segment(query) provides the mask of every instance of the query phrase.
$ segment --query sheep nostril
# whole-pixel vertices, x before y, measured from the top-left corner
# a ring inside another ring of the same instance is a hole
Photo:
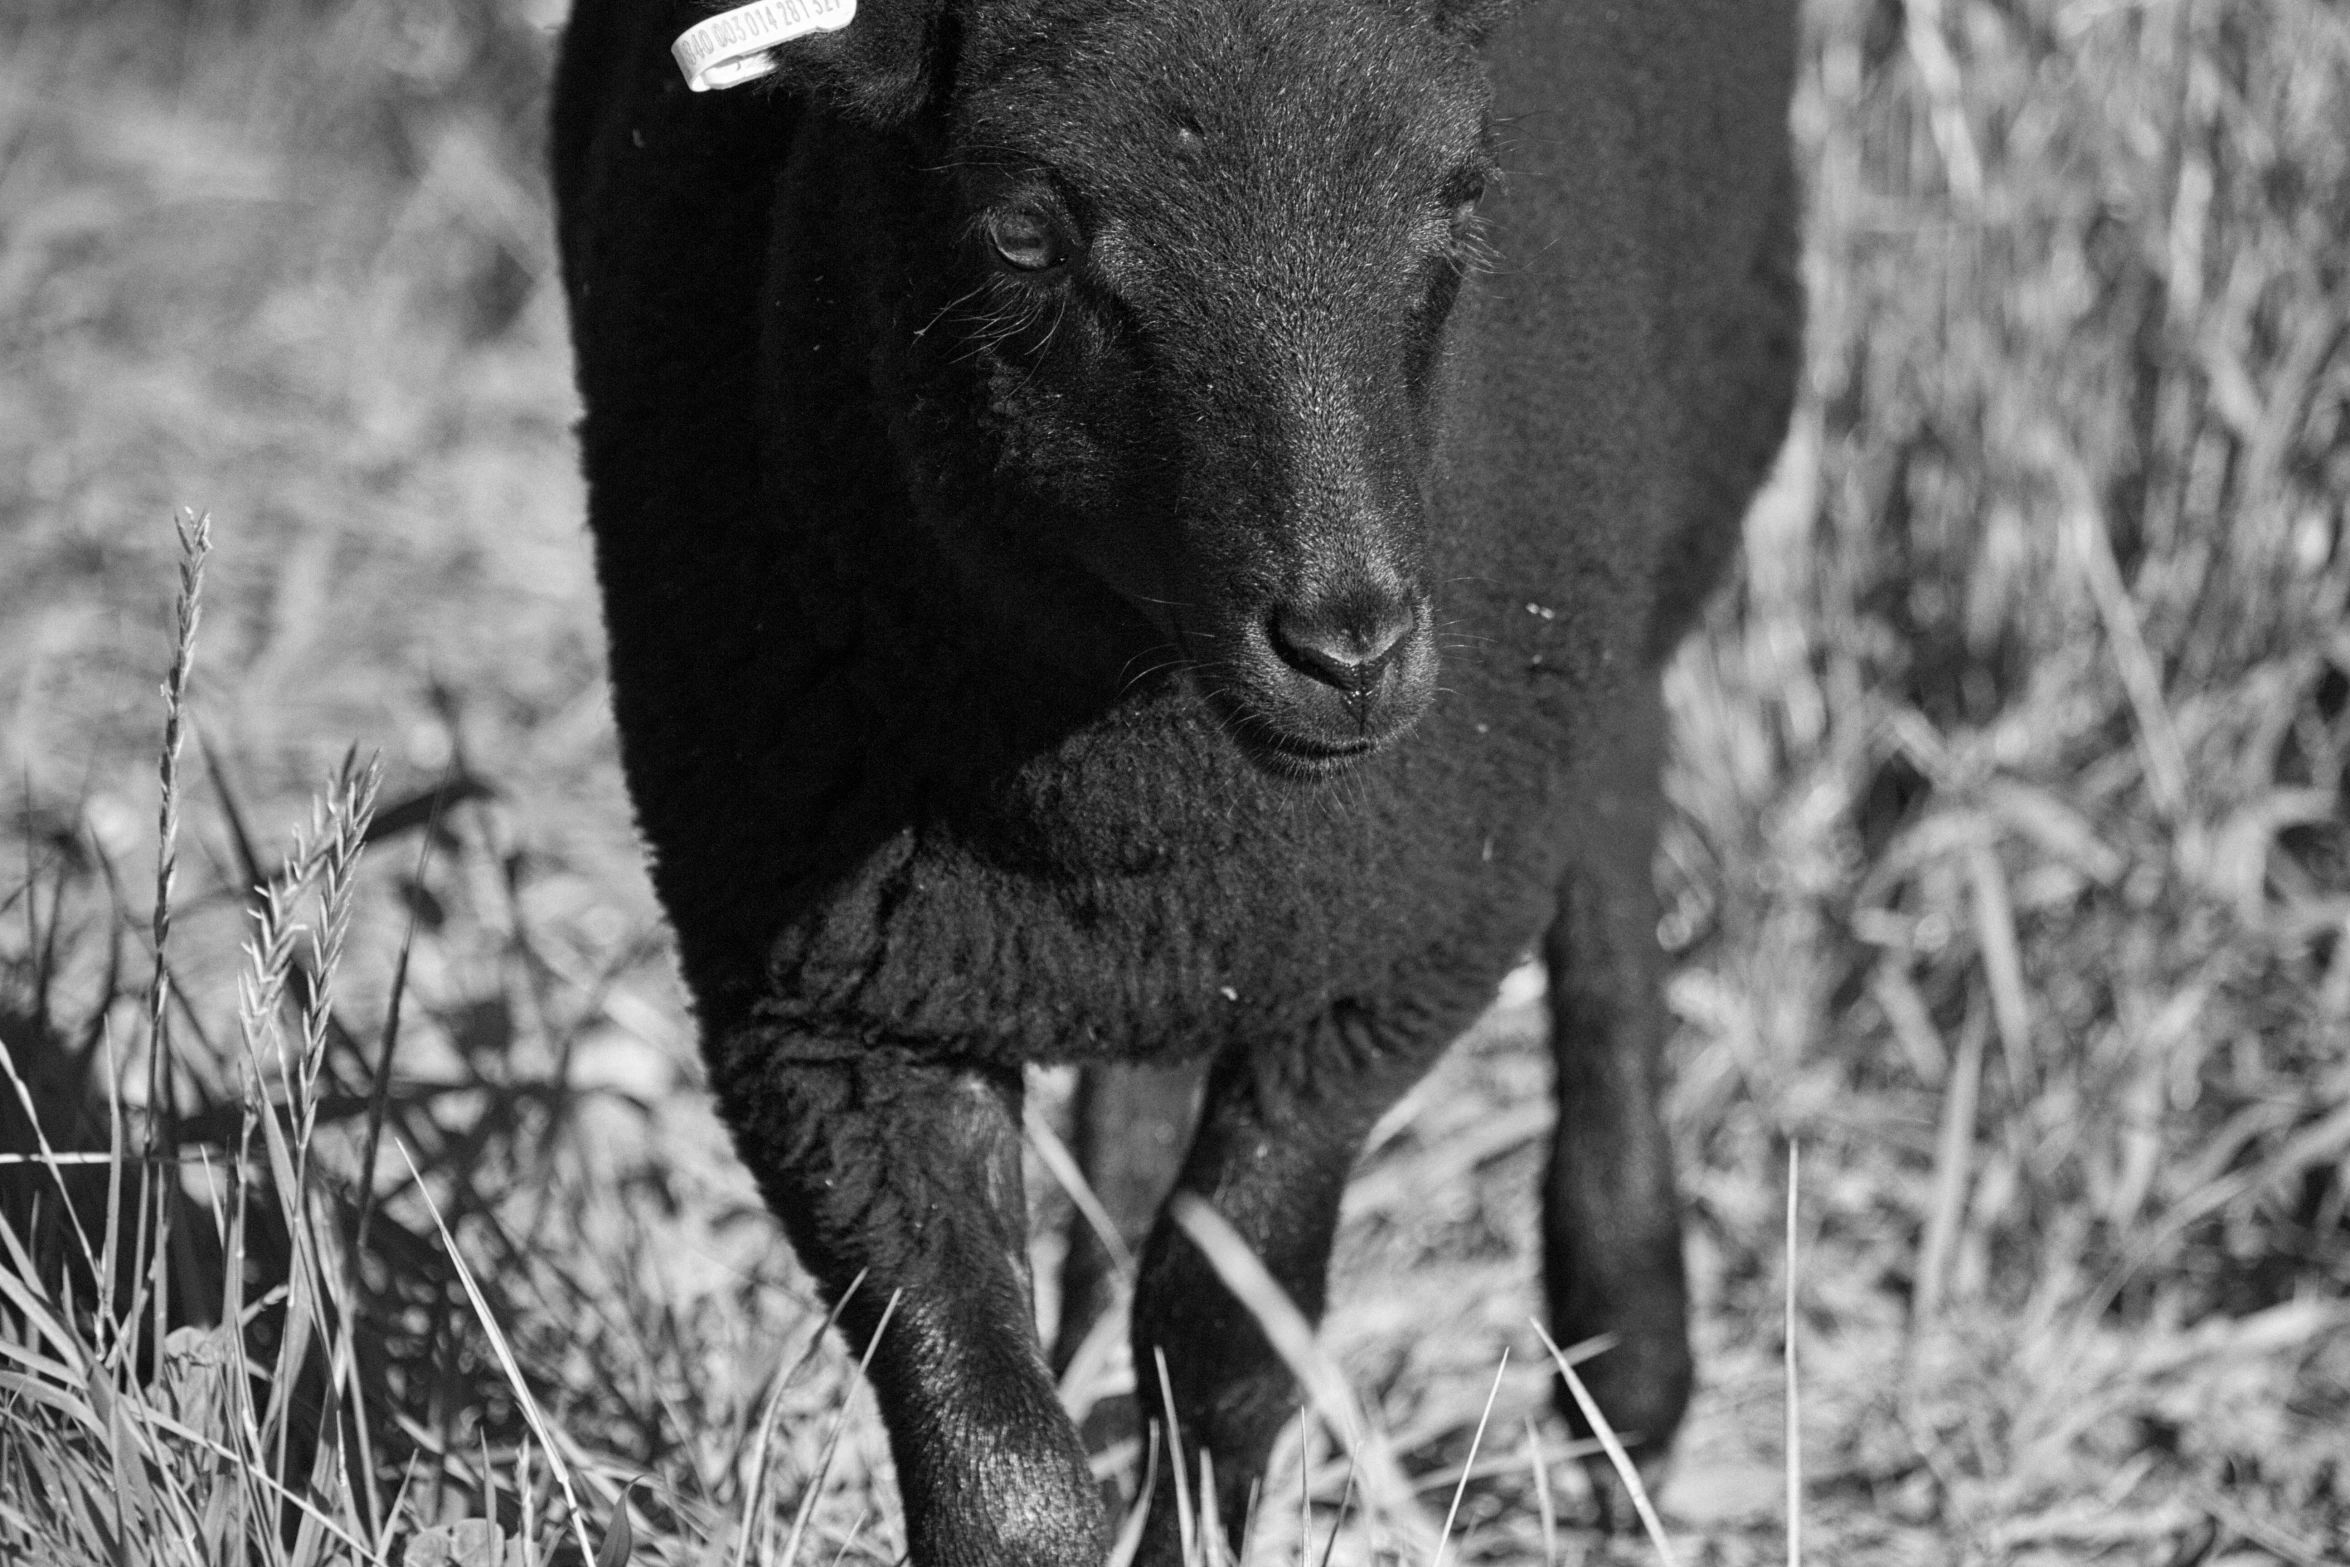
[[[1389,659],[1413,628],[1416,618],[1410,606],[1398,604],[1370,610],[1320,611],[1285,607],[1273,617],[1274,644],[1289,663],[1317,679],[1356,695],[1371,689]]]

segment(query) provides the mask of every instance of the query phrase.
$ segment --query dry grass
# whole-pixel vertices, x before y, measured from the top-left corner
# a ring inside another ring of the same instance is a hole
[[[0,1560],[150,1560],[428,1560],[412,1530],[489,1517],[543,1561],[629,1515],[637,1562],[893,1560],[900,1546],[877,1426],[706,1106],[612,764],[536,148],[547,17],[484,0],[29,0],[0,16],[0,454],[0,1033],[64,1165],[0,1167],[0,1207],[21,1247],[0,1273]],[[1787,1293],[1803,1368],[1804,1556],[1830,1562],[2331,1562],[2350,1557],[2350,636],[2342,629],[2350,462],[2350,17],[2320,0],[1815,0],[1796,127],[1811,171],[1811,383],[1781,477],[1751,518],[1745,575],[1671,674],[1677,814],[1662,861],[1680,1026],[1673,1118],[1685,1155],[1706,1381],[1660,1513],[1682,1562],[1785,1560]],[[1321,1421],[1284,1448],[1251,1535],[1259,1560],[1429,1559],[1451,1506],[1446,1562],[1655,1559],[1584,1531],[1582,1466],[1549,1415],[1531,1244],[1547,1076],[1530,973],[1380,1135],[1351,1196],[1323,1347],[1394,1466],[1371,1483]],[[157,759],[182,504],[216,516],[179,773],[174,917],[158,924]],[[149,1116],[155,942],[167,942],[175,1116]],[[386,757],[366,849],[361,782],[339,762],[352,739]],[[330,1526],[273,1530],[270,1479],[307,1493]],[[1784,1149],[1800,1140],[1799,1268],[1789,1277]],[[142,1147],[196,1158],[139,1200]],[[351,779],[290,856],[321,780]],[[175,1241],[158,1270],[137,1243],[163,1212]],[[222,1234],[241,1210],[247,1268],[221,1267]],[[7,1091],[0,1137],[30,1142]],[[1111,1355],[1075,1397],[1127,1375]]]

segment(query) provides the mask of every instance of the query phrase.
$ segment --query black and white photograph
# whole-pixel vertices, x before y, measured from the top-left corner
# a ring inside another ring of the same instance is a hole
[[[2304,0],[0,0],[0,1567],[2343,1567],[2350,1535],[2350,5]]]

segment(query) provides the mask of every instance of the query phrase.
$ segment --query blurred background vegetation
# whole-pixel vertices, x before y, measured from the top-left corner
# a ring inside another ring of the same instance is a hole
[[[30,1153],[29,1104],[64,1163],[0,1165],[0,1555],[47,1561],[490,1560],[448,1525],[484,1518],[540,1555],[631,1516],[636,1561],[895,1559],[898,1539],[879,1436],[819,1315],[696,1088],[689,1025],[628,827],[606,708],[539,143],[556,0],[0,0],[0,1035],[24,1088],[0,1084],[0,1141]],[[1796,1273],[1811,1554],[1835,1562],[2330,1562],[2350,1557],[2350,683],[2350,431],[2350,12],[2330,0],[1813,0],[1795,126],[1811,184],[1809,385],[1780,475],[1751,516],[1743,574],[1671,673],[1676,814],[1660,864],[1705,1384],[1664,1509],[1695,1560],[1782,1560],[1782,1287]],[[1639,1555],[1573,1527],[1584,1501],[1535,1358],[1532,1187],[1547,1121],[1535,975],[1521,975],[1457,1056],[1385,1126],[1351,1197],[1326,1339],[1440,1518],[1504,1347],[1513,1352],[1453,1550],[1492,1562]],[[170,995],[175,1126],[147,1116],[158,764],[185,506],[213,514],[180,777]],[[108,1165],[118,1081],[127,1144],[181,1149],[166,1286],[139,1336],[100,1324],[137,1289],[137,1158]],[[1336,1524],[1346,1458],[1320,1438],[1285,1453],[1272,1495],[1313,1494],[1315,1540]],[[1341,1554],[1390,1556],[1415,1525],[1355,1510]],[[1781,1235],[1788,1144],[1803,1146],[1797,1255]],[[1259,1549],[1295,1560],[1295,1509],[1267,1509]],[[313,933],[245,957],[258,913]],[[221,1266],[229,1213],[245,1213],[245,1269]],[[373,812],[344,756],[381,755]],[[289,1163],[239,1107],[266,1098]]]

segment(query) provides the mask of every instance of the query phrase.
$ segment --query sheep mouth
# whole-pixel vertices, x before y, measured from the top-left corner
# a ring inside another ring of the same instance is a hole
[[[1204,700],[1209,714],[1241,755],[1268,775],[1301,782],[1324,780],[1343,774],[1381,750],[1400,731],[1332,732],[1328,727],[1306,728],[1281,711],[1280,704],[1259,700],[1256,693],[1236,689],[1220,680],[1202,679],[1194,688]]]
[[[1300,781],[1316,781],[1339,776],[1385,747],[1387,736],[1340,740],[1308,736],[1277,728],[1260,715],[1248,719],[1226,714],[1226,726],[1244,753],[1266,771],[1275,775]]]
[[[1191,665],[1196,689],[1236,748],[1263,772],[1302,783],[1333,778],[1363,763],[1412,728],[1430,696],[1434,661],[1424,635],[1415,631],[1392,658],[1358,676],[1353,669],[1321,669],[1293,654],[1268,618],[1219,633],[1224,658]],[[1355,676],[1352,684],[1341,684],[1340,674]]]

